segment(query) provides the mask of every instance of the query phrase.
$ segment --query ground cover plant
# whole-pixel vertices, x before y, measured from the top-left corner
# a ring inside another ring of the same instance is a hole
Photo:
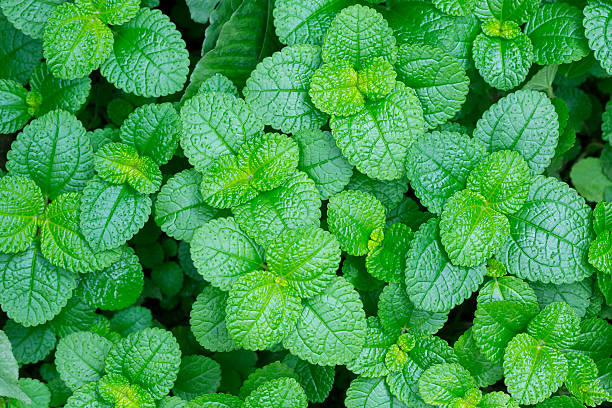
[[[323,407],[372,408],[575,408],[612,406],[612,8],[610,0],[309,0],[0,0],[0,408],[290,408]]]

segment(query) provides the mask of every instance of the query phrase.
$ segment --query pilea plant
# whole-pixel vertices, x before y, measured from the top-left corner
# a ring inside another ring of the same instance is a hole
[[[381,408],[564,408],[605,407],[612,403],[612,21],[609,0],[371,0],[199,0],[162,4],[155,0],[0,0],[0,389],[0,408],[301,408],[314,407]]]

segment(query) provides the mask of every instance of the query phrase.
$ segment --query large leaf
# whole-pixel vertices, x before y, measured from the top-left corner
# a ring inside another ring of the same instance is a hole
[[[58,344],[55,355],[55,364],[62,380],[71,390],[76,390],[82,386],[90,382],[96,381],[101,378],[104,372],[104,362],[112,344],[109,340],[97,334],[89,332],[78,332],[69,335],[61,339]]]
[[[612,23],[609,17],[612,12],[612,4],[602,0],[590,0],[584,10],[584,18],[583,22],[585,29],[585,35],[588,40],[590,48],[594,51],[595,58],[600,62],[601,67],[605,69],[610,74],[612,74],[612,39],[609,33],[612,28],[611,25]]]
[[[11,343],[5,333],[0,330],[0,396],[17,399],[25,403],[31,403],[31,399],[21,390],[18,383],[19,369],[16,359],[13,355]]]
[[[89,95],[91,88],[91,81],[88,77],[71,80],[61,79],[54,76],[47,65],[43,63],[38,66],[32,73],[29,84],[31,93],[28,99],[30,102],[30,110],[36,118],[37,117],[56,109],[62,109],[70,112],[75,113],[85,104]]]

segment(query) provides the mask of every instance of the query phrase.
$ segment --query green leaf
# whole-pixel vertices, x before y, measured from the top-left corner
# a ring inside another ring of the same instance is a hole
[[[260,119],[250,109],[243,100],[231,95],[213,92],[197,95],[185,102],[181,110],[182,131],[181,136],[181,146],[192,165],[200,172],[207,171],[216,158],[225,154],[236,154],[241,145],[247,140],[263,132],[264,126]]]
[[[471,14],[476,5],[476,0],[435,0],[431,2],[438,8],[438,9],[447,14],[454,16],[463,16]]]
[[[509,226],[508,219],[502,214],[489,207],[485,198],[478,193],[467,190],[463,190],[456,193],[448,200],[440,217],[440,239],[451,262],[456,265],[474,267],[483,264],[498,251],[508,238],[509,234]]]
[[[87,331],[91,329],[98,320],[98,316],[95,312],[94,308],[81,301],[78,297],[73,296],[57,316],[48,323],[57,336],[61,338],[69,334],[81,331]]]
[[[269,381],[285,377],[289,377],[298,380],[296,373],[289,367],[283,363],[276,361],[257,369],[251,373],[241,386],[239,396],[243,399],[245,398],[263,384]]]
[[[427,45],[405,44],[400,47],[398,54],[398,62],[397,67],[398,79],[409,87],[414,89],[422,105],[426,129],[431,129],[444,123],[458,112],[465,101],[468,92],[469,80],[464,69],[457,60],[441,50]]]
[[[155,399],[144,388],[137,384],[133,384],[125,377],[119,374],[108,374],[102,378],[97,384],[97,389],[100,396],[113,407],[122,406],[133,406],[145,408],[156,408]]]
[[[222,74],[216,73],[204,81],[202,83],[198,91],[199,94],[204,93],[222,93],[231,95],[239,98],[239,93],[236,87],[231,80]],[[205,38],[206,40],[206,33]]]
[[[153,267],[151,273],[151,280],[154,285],[158,287],[162,294],[168,296],[175,296],[180,292],[183,287],[184,279],[184,274],[182,269],[177,262],[170,261]]]
[[[330,232],[335,235],[344,251],[351,255],[361,256],[366,254],[380,243],[377,239],[382,235],[385,222],[385,210],[381,203],[372,195],[358,190],[351,190],[342,192],[331,198],[328,205],[328,220]]]
[[[77,291],[81,298],[94,307],[104,310],[118,310],[126,308],[136,302],[142,291],[144,278],[143,269],[139,261],[132,248],[127,245],[120,247],[120,256],[118,260],[106,268],[86,275],[81,278]]]
[[[155,161],[149,157],[139,155],[137,149],[129,145],[121,143],[108,143],[99,148],[95,154],[95,169],[99,176],[106,181],[115,184],[120,184],[127,183],[137,191],[142,194],[149,194],[154,193],[161,187],[162,179],[161,171]]]
[[[283,363],[293,369],[297,376],[297,380],[303,388],[307,397],[308,401],[316,403],[321,403],[327,398],[334,385],[335,367],[314,365],[288,353],[283,360]]]
[[[538,299],[534,290],[530,284],[533,282],[528,283],[518,278],[511,276],[495,277],[489,280],[480,288],[477,300],[479,305],[486,303],[497,301],[510,301],[533,307],[537,312],[538,306]]]
[[[316,109],[308,94],[311,80],[315,71],[322,64],[320,47],[308,45],[295,45],[287,47],[260,62],[247,81],[243,93],[247,104],[262,120],[266,124],[285,133],[293,133],[303,130],[320,128],[327,121],[328,117]]]
[[[300,2],[293,0],[279,0],[275,2],[274,13],[274,25],[279,39],[282,43],[287,45],[304,44],[321,45],[328,29],[335,16],[344,8],[353,2],[349,0],[331,0]]]
[[[407,407],[393,395],[385,381],[385,377],[371,378],[360,376],[353,380],[346,392],[345,404],[347,408],[403,408]]]
[[[569,396],[554,396],[538,404],[535,408],[584,408],[584,405],[580,403],[577,399]]]
[[[419,391],[423,400],[427,403],[437,406],[444,406],[449,405],[457,399],[462,399],[469,390],[473,389],[476,385],[468,370],[459,364],[455,363],[449,364],[440,364],[434,365],[425,370],[419,379]]]
[[[114,40],[112,51],[100,69],[102,75],[111,83],[121,90],[140,96],[157,97],[172,94],[182,89],[186,80],[189,69],[189,59],[185,43],[182,39],[181,35],[169,18],[159,11],[141,7],[133,19],[115,29]]]
[[[55,349],[56,343],[56,336],[52,329],[47,325],[41,325],[29,327],[25,327],[9,320],[4,327],[4,331],[12,343],[14,356],[20,364],[33,364],[43,360]]]
[[[598,203],[593,211],[594,220],[593,221],[593,228],[596,234],[602,234],[608,230],[612,230],[612,202],[608,201],[603,201]]]
[[[605,34],[610,30],[610,21],[609,16],[612,11],[612,5],[602,0],[589,0],[584,10],[584,18],[583,22],[585,29],[585,35],[588,40],[589,46],[594,52],[594,56],[599,62],[602,68],[606,70],[608,74],[612,74],[612,43],[611,38]]]
[[[504,214],[511,214],[517,212],[523,205],[527,197],[531,176],[528,165],[519,153],[506,150],[493,153],[487,157],[475,168],[471,172],[467,181],[467,189],[480,193],[485,199],[489,207]]]
[[[360,69],[369,63],[374,57],[381,57],[393,64],[396,60],[397,56],[396,42],[391,29],[381,14],[371,8],[359,5],[355,5],[346,8],[339,12],[331,23],[325,37],[322,48],[322,57],[324,62],[330,62],[336,59],[344,59],[351,63],[356,69]]]
[[[396,208],[402,201],[405,197],[405,194],[408,190],[408,183],[406,179],[388,180],[385,181],[381,180],[373,179],[359,172],[354,172],[349,183],[346,187],[347,190],[357,190],[374,195],[383,205],[388,212],[392,209]],[[387,225],[391,224],[387,218]]]
[[[81,191],[93,174],[93,151],[84,127],[74,115],[64,111],[56,110],[32,121],[18,136],[7,155],[7,169],[11,174],[28,176],[34,180],[45,195],[52,199],[61,193]]]
[[[554,302],[565,302],[570,305],[579,318],[583,318],[591,301],[594,296],[591,282],[588,278],[581,281],[568,284],[546,284],[539,282],[531,282],[529,283],[533,290],[541,307],[545,307]]]
[[[123,375],[129,380],[130,384],[138,385],[150,393],[153,398],[159,399],[166,395],[172,387],[176,379],[180,364],[181,353],[177,342],[170,332],[156,328],[142,330],[131,334],[114,345],[110,350],[106,359],[106,370],[107,374]]]
[[[75,113],[85,104],[89,95],[91,88],[91,81],[88,77],[71,80],[56,78],[52,73],[47,65],[43,63],[38,66],[32,73],[29,84],[31,92],[30,99],[35,95],[41,98],[37,103],[29,103],[32,114],[37,117],[56,109],[62,109],[70,112]]]
[[[132,306],[115,313],[110,322],[112,330],[118,333],[123,337],[140,330],[151,327],[152,323],[152,314],[150,310],[140,306]]]
[[[202,276],[214,286],[228,292],[239,278],[253,271],[264,269],[263,250],[239,227],[234,218],[217,218],[206,223],[196,230],[191,245],[191,253],[194,265]]]
[[[69,335],[61,339],[58,344],[55,355],[55,364],[62,380],[71,390],[75,391],[87,383],[98,381],[104,375],[104,361],[111,347],[112,343],[108,340],[96,334],[89,332],[77,332]]]
[[[477,387],[483,388],[494,384],[503,378],[503,368],[501,364],[495,363],[490,361],[481,353],[473,335],[473,328],[467,330],[458,338],[453,347],[459,363],[468,370],[475,381]]]
[[[518,403],[509,395],[503,392],[493,392],[483,395],[481,402],[477,404],[479,408],[519,408]]]
[[[532,319],[527,328],[527,333],[537,340],[546,345],[558,348],[564,348],[573,345],[576,341],[577,336],[576,329],[580,324],[580,320],[574,311],[567,303],[561,302],[555,302],[547,306],[536,316]]]
[[[598,368],[594,361],[589,357],[580,353],[567,353],[568,366],[568,375],[565,384],[569,391],[580,400],[588,406],[596,406],[610,399],[610,395],[600,384],[598,377]]]
[[[300,170],[305,172],[315,183],[320,193],[320,199],[326,200],[343,190],[350,180],[353,173],[352,167],[344,157],[332,137],[330,132],[318,130],[305,130],[294,133],[293,137],[298,144],[300,155],[298,166]]]
[[[214,352],[226,352],[234,350],[238,348],[234,341],[229,334],[226,327],[226,317],[225,313],[226,307],[227,295],[228,294],[212,286],[207,286],[202,291],[193,304],[190,319],[190,323],[191,329],[197,341],[205,348]]]
[[[123,244],[141,229],[149,217],[151,210],[151,199],[147,196],[139,193],[126,184],[116,185],[96,177],[89,182],[83,193],[81,208],[81,228],[85,237],[92,246],[101,250],[115,248]]]
[[[335,277],[331,284],[320,294],[303,301],[301,315],[293,320],[294,327],[290,328],[287,336],[283,341],[283,345],[293,354],[313,364],[326,365],[339,365],[348,363],[356,357],[364,345],[366,334],[366,320],[362,304],[358,294],[349,282],[340,277]]]
[[[519,24],[525,23],[528,19],[535,11],[538,5],[537,1],[533,0],[478,0],[474,12],[477,17],[483,21],[493,18],[502,21],[513,21]]]
[[[176,174],[167,181],[158,194],[155,203],[155,222],[165,233],[176,239],[191,242],[195,232],[200,226],[214,217],[217,211],[206,204],[202,198],[200,191],[201,175],[193,169],[188,169]]]
[[[521,404],[533,404],[543,401],[554,393],[565,381],[568,371],[568,362],[562,353],[555,348],[543,344],[526,333],[521,333],[514,337],[508,344],[504,358],[505,383],[511,395]]]
[[[405,269],[405,256],[413,237],[413,234],[410,228],[404,224],[398,223],[392,225],[384,232],[384,238],[381,244],[366,255],[366,267],[368,272],[375,277],[386,282],[402,282]]]
[[[475,267],[454,266],[448,258],[440,241],[438,227],[438,219],[432,219],[421,226],[414,236],[412,245],[406,255],[406,273],[405,280],[407,293],[416,307],[433,312],[447,312],[455,306],[461,303],[473,293],[483,281],[486,270],[484,264]]]
[[[508,216],[510,223],[510,238],[499,253],[498,258],[506,267],[508,272],[522,278],[548,283],[560,284],[580,281],[594,272],[586,260],[589,243],[594,238],[590,227],[590,210],[580,196],[565,184],[555,179],[538,176],[532,180],[527,200],[522,208],[516,213]],[[559,217],[563,213],[563,223]]]
[[[99,394],[97,388],[98,383],[89,383],[75,391],[68,399],[65,408],[113,408],[113,405],[105,401]]]
[[[553,82],[558,72],[558,65],[551,65],[542,68],[538,71],[525,83],[521,89],[528,90],[543,91],[550,95],[552,91]],[[558,104],[554,102],[561,99],[559,98],[553,98],[552,101],[556,109],[559,116],[560,130],[562,127],[562,116],[560,113]],[[565,110],[567,110],[567,106],[565,106]]]
[[[408,177],[417,197],[431,212],[439,214],[447,200],[456,192],[464,189],[471,170],[477,166],[486,154],[481,146],[468,136],[460,133],[445,131],[441,132],[435,131],[418,138],[409,151],[406,161],[406,168]]]
[[[140,0],[76,0],[75,3],[80,8],[98,16],[105,24],[116,25],[120,25],[129,21],[136,15],[140,7]]]
[[[221,369],[219,363],[212,359],[201,355],[193,355],[184,357],[181,362],[180,369],[175,384],[172,390],[173,394],[177,395],[186,400],[191,400],[200,395],[214,393],[220,385],[221,379]]]
[[[296,380],[292,378],[285,377],[270,381],[262,385],[249,395],[245,401],[244,408],[305,408],[309,405],[304,391]]]
[[[612,185],[612,181],[603,173],[603,164],[600,158],[588,157],[576,161],[572,167],[570,173],[570,177],[572,184],[580,194],[587,200],[591,202],[598,202],[603,200],[605,190]]]
[[[366,65],[362,69],[358,71],[358,82],[357,84],[360,91],[367,98],[373,100],[384,99],[394,88],[396,80],[396,73],[392,64],[382,57],[375,57]]]
[[[28,103],[28,91],[22,85],[15,81],[10,79],[0,79],[0,112],[1,116],[0,123],[0,133],[5,134],[16,132],[23,128],[31,118],[30,109]]]
[[[192,19],[196,22],[203,24],[207,23],[211,14],[211,11],[217,7],[219,0],[187,0],[186,2]]]
[[[378,296],[377,291],[385,286],[385,282],[378,280],[368,273],[365,266],[365,259],[362,257],[355,257],[347,254],[342,263],[342,276],[348,280],[359,292],[375,292]]]
[[[63,3],[56,7],[51,13],[46,23],[43,37],[44,41],[43,45],[44,55],[49,68],[54,76],[63,79],[75,79],[87,76],[96,69],[111,55],[113,48],[113,33],[96,15],[79,7],[73,3]]]
[[[193,400],[186,405],[186,408],[243,408],[243,401],[239,398],[233,395],[216,393],[218,394],[203,395]]]
[[[524,31],[532,41],[535,57],[534,62],[541,65],[562,64],[580,60],[590,52],[582,23],[583,16],[579,9],[566,3],[546,4],[538,8],[530,17],[525,26]]]
[[[122,142],[135,148],[139,155],[147,156],[154,160],[158,165],[166,164],[173,156],[178,143],[181,130],[180,118],[171,103],[164,103],[162,104],[149,104],[138,107],[125,119],[121,126],[121,130],[120,137]]]
[[[76,286],[75,274],[50,264],[41,254],[35,243],[28,249],[15,255],[0,254],[0,263],[2,272],[0,276],[0,305],[10,318],[24,326],[35,326],[46,322],[56,316],[66,304]]]
[[[11,343],[5,333],[0,330],[0,343],[1,347],[0,356],[0,396],[17,399],[25,403],[31,403],[30,399],[20,388],[18,384],[19,368],[16,360],[13,355]]]
[[[216,159],[207,170],[203,177],[201,185],[201,193],[205,202],[209,205],[218,208],[231,208],[251,200],[257,196],[258,191],[251,186],[251,180],[254,174],[249,172],[248,165],[242,165],[237,157],[231,154],[226,154]]]
[[[259,244],[265,247],[277,239],[282,232],[306,226],[319,226],[321,214],[320,210],[321,204],[319,193],[313,181],[309,179],[305,173],[298,171],[280,187],[260,194],[252,200],[233,209],[236,221],[244,232]]]
[[[21,31],[26,35],[35,39],[42,39],[44,27],[47,20],[55,8],[66,0],[3,0],[0,4],[3,13],[6,18],[17,29]]]
[[[281,234],[276,241],[271,242],[266,251],[266,264],[269,271],[283,279],[286,285],[292,289],[300,298],[309,298],[323,291],[331,282],[339,267],[341,251],[339,243],[333,235],[326,231],[316,227],[305,227],[292,230],[288,230]]]
[[[357,356],[347,364],[347,368],[355,374],[370,378],[383,377],[387,375],[389,371],[385,363],[385,358],[390,347],[394,344],[396,340],[395,336],[390,333],[386,332],[377,317],[367,317],[367,326],[365,340],[363,347]]]
[[[31,405],[18,400],[9,400],[7,404],[8,408],[47,408],[49,405],[51,397],[50,392],[47,386],[39,380],[28,378],[21,378],[19,381],[19,386],[31,401]]]
[[[495,88],[506,91],[515,88],[525,80],[534,59],[533,47],[529,37],[520,32],[517,37],[509,39],[498,36],[492,37],[481,32],[474,41],[473,54],[475,65],[483,79],[490,85]]]
[[[474,138],[483,145],[489,153],[504,150],[513,150],[521,154],[534,173],[542,173],[554,155],[558,140],[559,128],[558,116],[553,105],[545,93],[528,90],[519,90],[502,98],[488,109],[477,123],[474,132]]]
[[[299,317],[301,305],[299,299],[289,287],[281,280],[271,273],[263,271],[255,271],[245,275],[235,282],[227,300],[226,313],[226,325],[231,336],[237,344],[247,349],[255,350],[268,348],[282,340],[288,334]]]
[[[577,341],[565,351],[578,351],[590,357],[596,362],[602,359],[609,357],[609,351],[612,346],[612,325],[605,320],[597,318],[589,318],[581,320]]]
[[[423,134],[424,130],[423,112],[415,92],[411,89],[398,82],[393,90],[384,100],[367,102],[365,109],[352,116],[346,117],[332,117],[330,124],[332,134],[343,154],[359,171],[373,178],[388,180],[401,178],[405,173],[405,163],[408,150],[415,140]]]
[[[607,274],[612,274],[612,231],[606,231],[595,238],[589,247],[588,258],[589,263],[599,270]]]
[[[355,114],[364,109],[365,103],[365,99],[358,86],[358,74],[353,68],[353,64],[345,59],[338,59],[322,64],[314,73],[310,82],[309,95],[314,105],[321,111],[330,115],[343,116],[347,116]]]
[[[447,315],[443,313],[426,311],[416,308],[409,298],[407,293],[403,284],[392,283],[384,288],[379,298],[378,307],[378,316],[385,330],[397,336],[401,333],[407,331],[428,334],[434,334],[443,327],[447,319]]]
[[[23,251],[30,247],[37,233],[37,227],[38,219],[43,217],[45,202],[41,192],[37,185],[29,178],[18,176],[6,176],[0,179],[0,251],[8,253],[14,253]]]

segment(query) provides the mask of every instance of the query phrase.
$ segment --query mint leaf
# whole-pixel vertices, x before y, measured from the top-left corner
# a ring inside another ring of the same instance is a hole
[[[29,84],[30,86],[30,101],[29,106],[32,113],[37,117],[56,109],[62,109],[70,112],[75,113],[85,104],[90,93],[91,87],[91,80],[88,78],[81,78],[73,80],[59,79],[54,76],[47,65],[43,63],[38,66],[32,73]],[[41,99],[34,98],[34,96],[38,97]]]
[[[57,339],[55,334],[49,325],[44,324],[36,326],[26,327],[18,324],[13,321],[9,320],[4,327],[4,331],[11,342],[14,356],[18,363],[23,364],[28,364],[37,363],[45,359],[51,352],[55,348]]]
[[[55,359],[56,366],[62,380],[70,389],[75,391],[85,384],[99,380],[104,375],[105,359],[111,347],[112,343],[108,340],[96,334],[89,332],[78,332],[69,335],[61,339],[58,344],[55,355]]]
[[[0,123],[0,132],[5,133],[10,133],[15,132],[23,128],[30,119],[31,115],[27,101],[28,97],[28,91],[20,84],[14,80],[0,79],[0,112],[2,116]]]
[[[238,348],[234,341],[229,334],[226,325],[226,313],[227,293],[224,292],[212,286],[208,286],[203,289],[194,302],[190,316],[190,321],[191,329],[197,341],[205,348],[214,352],[225,352],[234,350]]]
[[[265,383],[259,387],[246,398],[244,408],[257,408],[261,407],[278,408],[305,408],[309,405],[304,391],[295,379],[284,377]]]
[[[606,390],[601,387],[598,377],[598,368],[594,361],[589,357],[580,353],[567,353],[568,365],[568,375],[565,383],[569,391],[586,405],[591,406],[596,406],[610,399],[610,395]]]
[[[368,254],[366,258],[366,266],[368,273],[381,280],[389,282],[401,282],[402,280],[405,268],[405,256],[414,235],[408,226],[400,223],[396,223],[391,225],[385,232],[382,243]]]
[[[365,105],[365,101],[364,96],[358,87],[358,73],[353,68],[353,64],[345,59],[336,59],[321,65],[314,73],[311,80],[309,91],[309,96],[316,107],[321,111],[330,115],[343,116],[347,116],[355,114],[363,109]]]
[[[28,36],[37,39],[42,39],[45,25],[52,12],[58,5],[62,4],[65,0],[4,0],[0,5],[2,9],[2,13],[16,28],[20,30]]]
[[[0,331],[0,345],[2,345],[2,351],[0,354],[0,396],[17,399],[25,403],[30,403],[31,401],[29,397],[21,390],[18,384],[19,368],[14,356],[13,356],[11,344],[9,339],[3,331]]]
[[[324,401],[328,396],[334,383],[335,367],[313,365],[290,354],[287,354],[282,362],[294,370],[297,376],[297,380],[303,388],[308,400],[315,403]]]
[[[527,327],[527,333],[544,344],[552,347],[563,348],[573,345],[576,341],[577,335],[575,328],[579,326],[580,322],[579,318],[573,310],[567,303],[561,302],[555,302],[547,306],[535,317],[531,321]]]
[[[607,17],[612,11],[612,6],[604,1],[598,0],[590,0],[587,4],[583,11],[585,16],[583,22],[585,29],[585,35],[588,40],[589,46],[594,52],[594,56],[600,63],[601,67],[609,73],[612,71],[612,53],[609,51],[612,46],[610,38],[605,34],[610,28],[610,21]]]
[[[391,392],[385,381],[385,377],[371,378],[360,376],[353,380],[347,390],[346,395],[345,404],[347,408],[366,408],[370,407],[391,408],[401,408],[406,406],[399,401]]]
[[[419,379],[419,391],[421,396],[425,402],[437,406],[444,406],[464,397],[469,390],[474,389],[475,383],[468,370],[456,363],[450,364],[442,364],[434,365],[425,370]]]
[[[389,349],[395,342],[395,336],[384,329],[377,317],[367,317],[367,326],[364,345],[357,357],[347,364],[347,368],[354,373],[369,378],[383,377],[387,375],[389,371],[385,363],[386,356]]]
[[[221,381],[221,369],[219,363],[208,357],[197,355],[192,355],[183,357],[175,384],[172,390],[173,394],[181,397],[187,400],[192,400],[198,396],[215,392],[219,386]]]

